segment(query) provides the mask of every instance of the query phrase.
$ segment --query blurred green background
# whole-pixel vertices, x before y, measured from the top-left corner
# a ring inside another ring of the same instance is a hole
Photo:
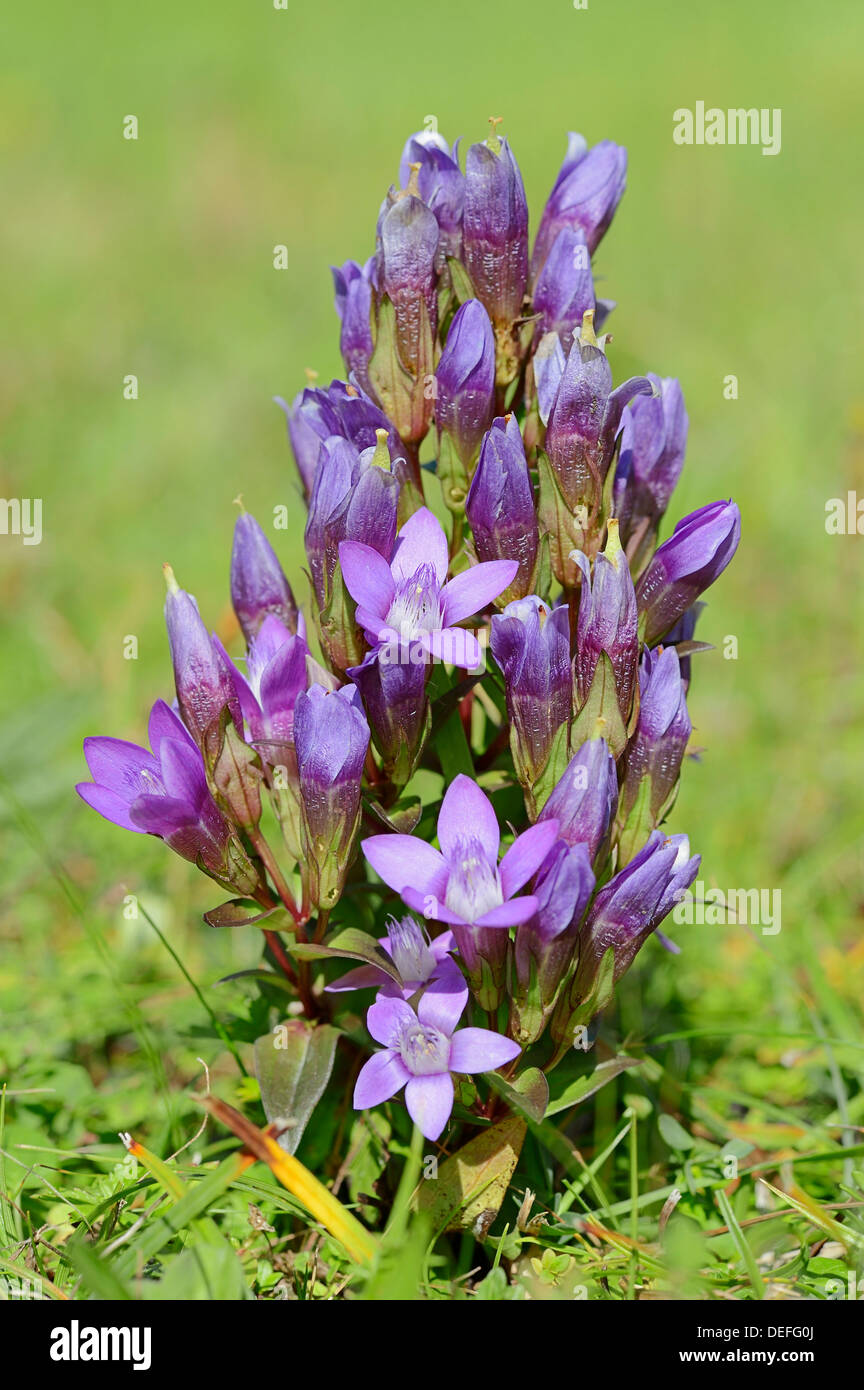
[[[617,380],[645,368],[682,378],[691,424],[687,465],[669,519],[731,494],[744,513],[741,552],[712,595],[699,632],[718,649],[697,659],[691,707],[702,763],[688,765],[671,826],[688,831],[709,885],[783,889],[783,932],[768,938],[734,925],[677,930],[685,952],[674,961],[651,944],[622,1000],[624,1024],[716,1030],[704,1066],[735,1056],[780,1103],[802,1087],[780,1064],[784,1044],[752,1036],[818,1017],[828,1034],[859,1039],[862,984],[862,538],[825,534],[825,500],[864,487],[864,391],[860,366],[862,262],[860,7],[848,0],[818,9],[803,3],[594,0],[582,11],[567,0],[407,6],[392,0],[274,9],[271,0],[61,6],[53,2],[8,13],[2,52],[2,346],[0,494],[43,498],[44,539],[38,547],[0,536],[2,839],[0,1000],[8,1074],[17,1082],[64,1067],[57,1110],[81,1087],[80,1116],[92,1117],[124,1070],[134,1076],[143,1029],[180,1083],[195,1075],[197,1002],[145,922],[123,918],[123,895],[138,893],[203,985],[256,959],[258,939],[207,932],[197,914],[220,894],[159,845],[103,824],[74,797],[87,732],[141,739],[151,700],[170,691],[160,566],[168,558],[211,622],[230,632],[227,578],[236,493],[265,523],[279,503],[294,507],[296,531],[275,538],[291,580],[303,595],[300,501],[276,394],[292,397],[312,367],[324,382],[341,373],[328,265],[371,253],[378,204],[396,173],[403,140],[432,113],[447,138],[484,139],[488,115],[500,115],[522,169],[535,223],[563,155],[568,128],[627,145],[630,187],[597,259],[605,294],[617,299],[610,355]],[[672,111],[696,104],[782,108],[782,153],[770,159],[756,147],[679,147],[672,142]],[[152,1087],[144,1083],[104,1123],[129,1129],[152,1110]],[[122,139],[123,118],[138,117],[139,140]],[[275,245],[288,245],[288,269],[273,269]],[[138,376],[139,399],[123,399],[126,375]],[[726,375],[738,376],[738,400],[723,399]],[[126,636],[138,637],[138,660],[123,659]],[[726,636],[738,637],[738,660],[723,659]]]

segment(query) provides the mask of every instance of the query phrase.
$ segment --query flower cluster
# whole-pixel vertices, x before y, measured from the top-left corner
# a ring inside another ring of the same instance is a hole
[[[461,156],[433,131],[411,135],[378,217],[371,256],[333,270],[345,379],[306,388],[284,409],[306,508],[305,547],[312,592],[309,631],[271,544],[251,514],[236,520],[230,591],[246,654],[232,656],[167,569],[166,618],[177,703],[154,705],[148,750],[113,738],[89,738],[84,746],[92,779],[77,790],[97,812],[126,829],[158,836],[241,899],[258,905],[270,949],[310,1020],[350,1018],[348,992],[374,989],[353,1104],[363,1110],[404,1092],[408,1113],[429,1140],[442,1136],[456,1104],[487,1117],[497,1104],[457,1078],[504,1069],[502,1081],[517,1081],[526,1056],[549,1072],[602,1009],[643,945],[656,930],[699,871],[686,836],[661,829],[674,800],[691,730],[687,704],[699,598],[729,564],[739,541],[740,515],[733,501],[715,501],[678,521],[662,544],[658,539],[684,460],[688,422],[680,383],[651,373],[615,385],[603,327],[615,304],[596,298],[591,261],[626,187],[626,151],[608,140],[591,147],[573,133],[531,246],[523,179],[509,142],[493,130]],[[356,965],[334,979],[335,961],[348,956]],[[356,1025],[346,1026],[346,1046],[358,1046]]]

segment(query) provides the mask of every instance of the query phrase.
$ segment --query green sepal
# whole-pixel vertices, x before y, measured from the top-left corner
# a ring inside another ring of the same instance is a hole
[[[596,736],[597,720],[603,720],[603,736],[616,759],[620,756],[627,744],[627,732],[619,707],[614,672],[610,658],[606,652],[600,652],[588,696],[572,725],[571,740],[573,748],[579,748],[587,740]]]

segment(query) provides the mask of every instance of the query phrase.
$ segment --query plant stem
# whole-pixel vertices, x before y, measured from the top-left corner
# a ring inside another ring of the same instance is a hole
[[[266,840],[257,828],[250,836],[251,843],[268,871],[281,901],[299,927],[301,923],[301,917],[290,888]]]

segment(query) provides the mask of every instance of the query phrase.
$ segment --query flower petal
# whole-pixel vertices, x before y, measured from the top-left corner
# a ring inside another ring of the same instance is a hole
[[[405,1097],[409,1114],[426,1139],[433,1141],[437,1139],[445,1127],[452,1111],[454,1093],[452,1080],[448,1072],[412,1077],[407,1083]]]
[[[471,837],[479,840],[485,851],[490,864],[496,865],[500,840],[500,831],[496,815],[489,799],[472,778],[460,773],[449,786],[442,802],[437,823],[437,834],[442,853],[448,860],[456,853],[459,840]]]
[[[521,1051],[520,1046],[512,1040],[490,1030],[474,1027],[469,1027],[455,1032],[451,1044],[450,1066],[452,1070],[464,1074],[476,1073],[494,1070],[515,1058]]]
[[[435,980],[430,984],[421,997],[417,1006],[417,1014],[422,1023],[436,1028],[450,1037],[463,1014],[468,1001],[468,988],[463,976],[454,962],[454,974],[448,973],[447,977]]]
[[[76,785],[76,791],[83,801],[104,818],[122,828],[138,833],[148,833],[130,819],[128,801],[107,787],[89,782],[83,782]]]
[[[381,1103],[395,1095],[410,1078],[410,1073],[396,1054],[388,1050],[376,1053],[364,1064],[358,1075],[353,1096],[353,1105],[355,1109],[366,1109]]]
[[[142,792],[156,790],[161,779],[158,761],[146,749],[127,741],[105,736],[91,736],[84,739],[83,747],[85,758],[91,775],[96,782],[130,801]]]
[[[447,931],[442,933],[430,942],[430,950],[435,960],[440,962],[450,953],[455,949],[455,941],[452,932]]]
[[[152,707],[148,724],[148,738],[154,754],[158,759],[160,742],[164,738],[172,738],[180,741],[184,740],[194,745],[194,740],[180,717],[163,699],[157,699]]]
[[[518,836],[501,861],[500,872],[504,897],[510,899],[534,875],[543,862],[558,837],[559,823],[555,818],[551,818],[536,824]]]
[[[354,541],[344,541],[339,546],[339,558],[346,587],[357,604],[371,613],[385,617],[394,597],[395,587],[390,567],[381,555],[370,546]]]
[[[380,878],[398,893],[408,885],[421,893],[444,899],[447,877],[446,865],[442,855],[429,844],[411,835],[399,834],[380,834],[361,841],[361,847],[366,858]]]
[[[445,583],[449,563],[447,538],[439,522],[428,508],[422,507],[413,513],[397,535],[395,552],[391,567],[394,580],[410,579],[421,565],[431,564],[439,586]]]
[[[399,997],[380,997],[368,1008],[366,1022],[367,1030],[376,1042],[388,1047],[397,1047],[404,1029],[416,1022],[416,1015],[407,1003]]]
[[[401,891],[401,896],[404,903],[427,921],[445,922],[449,925],[460,925],[464,923],[464,919],[446,907],[444,902],[443,893],[424,893],[406,885]]]
[[[445,625],[453,624],[482,611],[510,585],[518,572],[518,562],[513,560],[496,560],[478,563],[449,581],[441,591],[442,610]]]
[[[478,640],[474,634],[464,629],[451,627],[420,633],[415,640],[435,658],[447,664],[473,671],[479,668],[481,660],[481,649]]]
[[[538,899],[531,894],[505,902],[494,908],[479,918],[473,925],[477,927],[508,927],[516,925],[528,920],[534,915],[538,907]]]

